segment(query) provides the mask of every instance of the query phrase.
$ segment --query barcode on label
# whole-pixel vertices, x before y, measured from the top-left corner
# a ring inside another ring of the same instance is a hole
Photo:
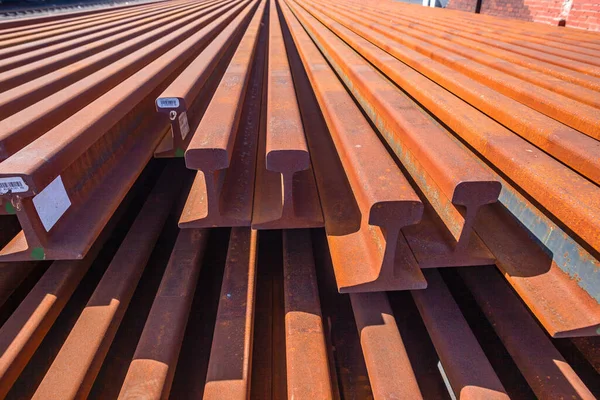
[[[180,103],[178,98],[158,98],[157,101],[157,106],[160,108],[175,108],[179,107]]]
[[[186,137],[190,130],[186,112],[182,112],[179,116],[179,124],[182,138],[184,141]]]
[[[28,191],[28,187],[25,183],[22,178],[18,177],[13,177],[9,178],[0,178],[0,194],[4,194],[9,192],[14,193],[20,193]]]

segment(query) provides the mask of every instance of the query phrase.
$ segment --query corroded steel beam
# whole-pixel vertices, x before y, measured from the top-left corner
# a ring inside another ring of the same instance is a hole
[[[184,152],[193,136],[190,131],[199,123],[201,115],[194,115],[193,104],[198,101],[201,93],[206,90],[205,85],[209,79],[216,79],[220,75],[215,71],[220,61],[227,54],[229,47],[234,47],[256,8],[250,8],[245,10],[227,25],[177,77],[161,94],[156,101],[157,110],[170,123],[172,143],[168,144],[174,154]],[[258,15],[253,21],[260,21],[260,12]]]
[[[145,399],[164,399],[169,395],[193,297],[195,292],[207,240],[208,230],[199,230],[189,229],[180,231],[151,309],[119,395],[118,399],[135,399],[143,392]]]
[[[285,319],[286,370],[287,374],[287,399],[333,399],[333,390],[331,377],[329,369],[329,362],[315,270],[313,254],[311,246],[310,234],[308,230],[285,230],[283,234],[283,262],[284,284]],[[276,9],[270,11],[276,13]]]
[[[451,134],[432,121],[415,103],[402,93],[353,50],[307,12],[289,2],[288,3],[317,45],[361,105],[363,109],[384,136],[412,178],[428,198],[451,235],[439,235],[440,229],[431,224],[419,224],[403,228],[403,232],[420,266],[425,267],[480,265],[493,261],[493,257],[471,230],[478,210],[484,205],[495,202],[500,191],[500,185],[487,170],[479,165],[471,153],[454,139]],[[431,240],[433,236],[442,241],[441,245],[431,246]],[[319,15],[330,27],[336,23],[329,18]],[[402,106],[402,112],[397,111]]]
[[[252,227],[256,229],[300,228],[323,227],[323,218],[310,158],[288,61],[280,23],[280,19],[275,7],[275,0],[270,0],[268,57],[267,62],[267,75],[266,114],[265,129],[260,132],[257,166]]]
[[[248,398],[250,391],[250,380],[252,365],[252,351],[253,341],[257,250],[258,235],[257,231],[242,227],[232,229],[230,239],[213,338],[203,400],[218,399],[244,400]]]
[[[428,289],[410,292],[415,302],[445,371],[454,394],[462,399],[510,399],[501,383],[468,325],[456,303],[438,272],[434,270],[428,270],[423,272],[428,282]]]
[[[568,363],[564,359],[534,319],[498,273],[491,267],[474,270],[468,268],[458,271],[472,294],[530,386],[539,398],[547,398],[568,397],[586,399],[591,399],[595,398]]]
[[[240,43],[200,123],[193,133],[185,154],[187,168],[199,170],[180,220],[180,227],[227,226],[249,226],[251,222],[256,157],[265,64],[267,32],[262,27],[266,5],[261,3]]]
[[[401,336],[395,321],[394,315],[385,293],[352,293],[350,297],[355,318],[360,337],[363,352],[373,392],[374,399],[419,399],[423,398],[410,362]]]
[[[178,196],[183,183],[182,166],[171,164],[165,168],[107,269],[87,304],[36,391],[33,398],[42,399],[50,397],[65,399],[84,398],[88,396],[129,304],[137,285],[168,216]]]
[[[302,61],[289,54],[301,110],[313,162],[325,219],[325,225],[338,287],[341,292],[413,289],[424,288],[426,283],[400,229],[405,226],[419,222],[422,211],[421,202],[361,112],[300,24],[284,5],[282,10]],[[324,142],[326,134],[330,135],[345,175],[333,174],[330,162],[337,155],[327,151],[328,143]],[[351,211],[342,212],[340,205],[345,195],[355,197],[359,216],[353,215]],[[343,180],[347,177],[351,189],[350,193],[343,193],[331,179]],[[322,112],[327,126],[319,125],[319,106]],[[310,83],[302,75],[304,69],[307,73]],[[317,103],[313,99],[310,84],[314,91]]]

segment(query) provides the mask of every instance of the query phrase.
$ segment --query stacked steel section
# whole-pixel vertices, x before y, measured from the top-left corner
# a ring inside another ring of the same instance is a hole
[[[0,22],[0,396],[33,398],[213,398],[443,398],[450,393],[461,398],[592,398],[599,393],[597,340],[600,330],[600,36],[488,18],[482,24],[476,17],[390,2],[287,0],[178,0],[47,18]]]

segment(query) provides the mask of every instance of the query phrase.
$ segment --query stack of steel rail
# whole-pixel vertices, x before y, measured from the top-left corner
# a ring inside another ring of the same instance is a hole
[[[385,1],[316,0],[177,0],[122,8],[0,23],[0,373],[0,398],[199,398],[214,399],[465,398],[595,398],[600,387],[600,35]]]

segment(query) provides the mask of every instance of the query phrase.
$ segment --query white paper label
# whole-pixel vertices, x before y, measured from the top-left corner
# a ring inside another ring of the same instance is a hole
[[[180,104],[179,99],[177,98],[158,98],[157,101],[157,106],[160,108],[178,108]]]
[[[70,207],[71,203],[63,183],[62,178],[59,176],[47,186],[37,195],[33,199],[33,203],[43,225],[47,232],[50,230],[62,216],[69,207]]]
[[[21,177],[11,177],[9,178],[0,178],[0,194],[5,194],[9,192],[16,193],[21,193],[30,190]]]
[[[182,139],[186,140],[185,139],[190,130],[186,112],[182,112],[179,116],[179,125],[181,133]]]

